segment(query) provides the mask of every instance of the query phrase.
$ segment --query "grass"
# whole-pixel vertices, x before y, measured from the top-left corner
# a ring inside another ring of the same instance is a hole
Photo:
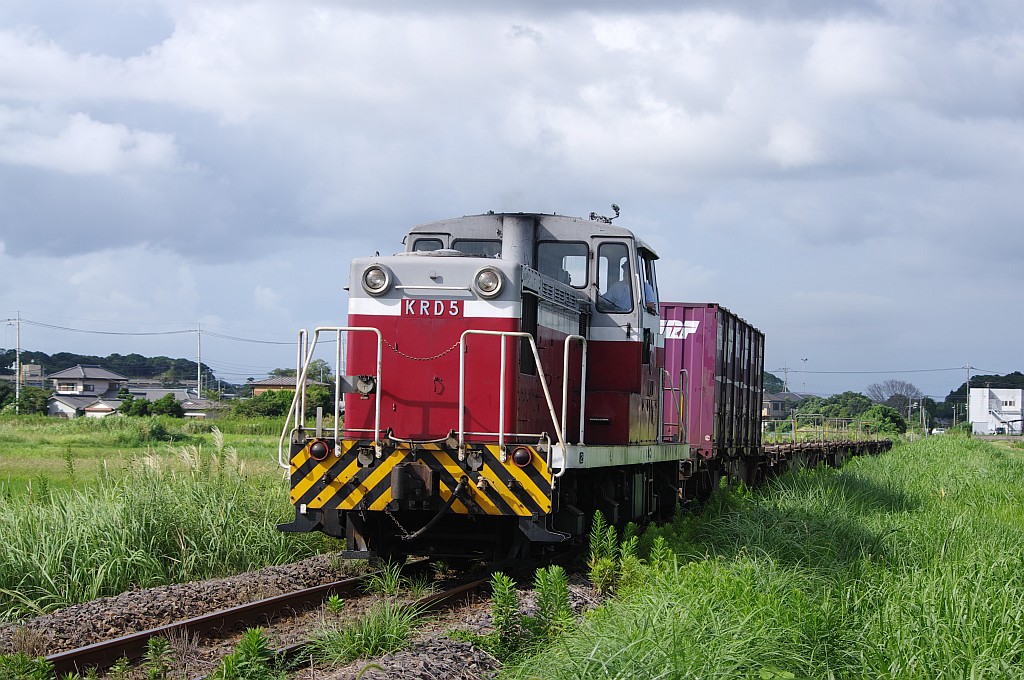
[[[141,457],[154,450],[164,451],[183,444],[214,446],[213,427],[223,432],[226,446],[233,448],[251,471],[270,475],[276,473],[276,451],[282,423],[277,419],[246,419],[186,420],[167,417],[122,417],[63,419],[41,416],[17,416],[3,415],[0,419],[0,495],[28,494],[44,477],[51,488],[81,488],[97,482],[112,470],[115,472],[134,456]]]
[[[96,461],[87,481],[82,481],[82,460],[70,455],[58,460],[66,486],[51,484],[46,474],[29,478],[21,492],[8,486],[0,494],[0,602],[0,620],[12,620],[131,589],[226,575],[277,563],[289,562],[337,547],[335,543],[318,534],[280,534],[274,525],[291,517],[286,487],[279,475],[248,471],[248,462],[229,444],[230,436],[212,431],[180,445],[168,445]],[[78,431],[103,433],[105,426],[72,424],[64,421],[56,434],[43,428],[39,437],[52,437],[63,444]],[[120,433],[124,432],[115,426],[109,432]]]
[[[672,548],[675,558],[645,565],[646,575],[589,616],[579,627],[525,662],[505,670],[506,677],[583,678],[918,678],[1017,677],[1024,671],[1024,453],[957,436],[943,436],[900,445],[887,455],[854,460],[839,470],[828,468],[794,472],[755,492],[720,491],[701,515],[680,516],[670,525],[646,532],[643,544],[649,546],[658,535]]]
[[[353,622],[343,626],[326,625],[317,635],[309,647],[311,657],[318,663],[327,665],[348,663],[357,659],[379,656],[404,647],[415,624],[423,614],[413,606],[389,600],[385,600],[374,605],[366,615]]]

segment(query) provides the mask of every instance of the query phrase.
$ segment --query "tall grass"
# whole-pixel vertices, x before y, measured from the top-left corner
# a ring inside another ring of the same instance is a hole
[[[576,678],[691,677],[770,678],[923,678],[1016,677],[1024,673],[1024,461],[1020,454],[966,438],[947,435],[904,445],[883,456],[853,460],[840,470],[828,468],[795,472],[755,492],[721,492],[700,516],[683,516],[643,537],[647,546],[659,535],[675,552],[675,558],[647,566],[647,581],[601,607],[570,635],[505,674],[514,677]]]
[[[124,474],[103,476],[98,484],[83,489],[32,495],[0,495],[0,620],[9,620],[136,588],[225,575],[298,559],[334,547],[325,538],[316,535],[287,535],[277,532],[275,524],[290,517],[285,487],[269,478],[247,476],[235,453],[220,440],[218,446],[184,445],[165,455],[152,454],[132,460]]]

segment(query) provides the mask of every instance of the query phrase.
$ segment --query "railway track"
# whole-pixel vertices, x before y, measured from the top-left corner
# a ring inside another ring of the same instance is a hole
[[[241,632],[244,628],[281,620],[287,617],[317,610],[332,596],[347,598],[374,598],[366,591],[369,582],[379,571],[275,596],[205,614],[112,639],[52,654],[47,657],[58,678],[70,673],[85,673],[89,668],[108,669],[123,657],[133,661],[142,658],[151,639],[180,637],[206,641]],[[436,612],[465,603],[489,591],[491,575],[496,571],[502,571],[517,580],[525,580],[531,577],[536,568],[552,562],[520,562],[490,565],[480,577],[458,579],[455,584],[417,599],[412,605],[423,612]],[[282,646],[277,652],[288,659],[301,658],[310,641],[302,640]],[[402,578],[411,578],[431,568],[425,559],[403,566]],[[574,558],[575,552],[562,557],[559,561]]]

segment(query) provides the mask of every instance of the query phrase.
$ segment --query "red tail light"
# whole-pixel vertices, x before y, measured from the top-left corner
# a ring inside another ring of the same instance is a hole
[[[515,465],[521,468],[527,467],[532,462],[532,454],[531,450],[525,447],[518,447],[513,451],[512,460]]]
[[[327,442],[323,440],[314,440],[309,446],[309,454],[312,459],[318,461],[323,461],[330,454],[330,448]]]

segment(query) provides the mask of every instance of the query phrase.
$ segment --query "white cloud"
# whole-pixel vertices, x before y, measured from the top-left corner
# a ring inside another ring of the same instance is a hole
[[[812,165],[822,160],[822,153],[817,142],[815,133],[804,125],[796,121],[785,121],[772,127],[769,132],[769,139],[763,150],[764,154],[782,168],[787,169]]]
[[[122,124],[106,124],[94,120],[84,113],[74,113],[60,121],[47,120],[45,116],[34,116],[27,112],[16,113],[8,109],[5,116],[0,119],[0,163],[29,166],[75,175],[113,175],[136,171],[171,169],[177,165],[178,156],[172,135],[133,130]],[[52,131],[37,128],[55,124],[59,127]]]
[[[283,300],[282,296],[269,286],[257,285],[253,291],[253,299],[257,307],[262,310],[282,317],[287,316],[287,311],[283,304]]]

